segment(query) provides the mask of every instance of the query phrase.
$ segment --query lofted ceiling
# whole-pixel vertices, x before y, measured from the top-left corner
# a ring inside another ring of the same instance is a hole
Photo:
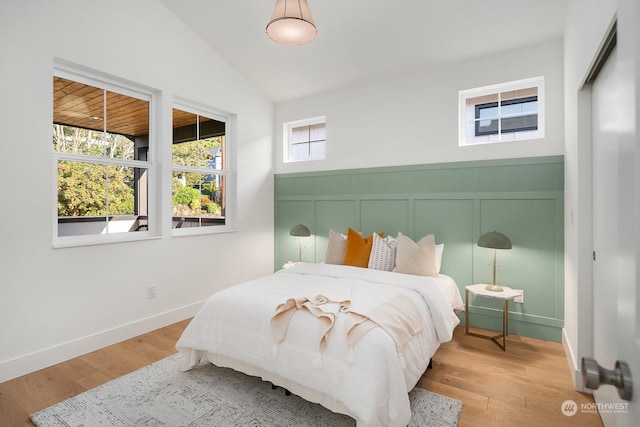
[[[271,15],[276,0],[159,0],[221,55],[240,73],[250,80],[275,102],[301,97],[355,84],[437,67],[473,58],[562,38],[568,0],[308,0],[318,31],[318,37],[309,44],[295,47],[279,45],[266,36],[265,27]]]

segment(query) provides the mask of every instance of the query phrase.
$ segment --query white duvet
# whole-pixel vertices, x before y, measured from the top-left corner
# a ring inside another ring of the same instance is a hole
[[[305,263],[221,291],[211,296],[186,329],[176,345],[182,356],[184,369],[188,369],[206,360],[220,366],[229,367],[277,384],[306,399],[321,404],[331,410],[349,415],[356,419],[358,426],[406,426],[411,419],[408,394],[420,378],[440,343],[449,341],[459,320],[453,311],[464,309],[456,283],[450,278],[441,274],[438,278],[417,276],[347,266]],[[283,341],[277,344],[272,335],[270,322],[278,305],[290,298],[313,298],[320,294],[334,301],[348,300],[362,313],[399,293],[409,297],[418,310],[425,326],[401,349],[384,329],[377,327],[364,334],[351,349],[346,340],[346,315],[336,311],[335,322],[328,336],[325,352],[320,350],[319,319],[307,311],[299,310],[293,315]]]

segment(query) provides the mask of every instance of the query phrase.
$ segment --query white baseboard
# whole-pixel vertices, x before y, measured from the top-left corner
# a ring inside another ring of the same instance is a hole
[[[562,332],[562,343],[568,363],[570,371],[571,376],[575,390],[582,392],[591,393],[591,390],[585,389],[582,379],[581,369],[576,365],[577,363],[574,352],[568,339],[566,335],[566,331],[563,327]]]
[[[134,337],[191,317],[197,313],[205,302],[201,301],[193,304],[145,318],[94,334],[80,338],[11,359],[0,362],[0,383],[56,364]]]

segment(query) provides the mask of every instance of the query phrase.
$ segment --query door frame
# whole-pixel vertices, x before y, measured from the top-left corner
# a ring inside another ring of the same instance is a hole
[[[578,137],[581,146],[579,164],[582,171],[580,175],[580,193],[584,195],[580,205],[584,208],[581,214],[581,225],[578,233],[581,237],[578,247],[579,259],[585,261],[579,263],[579,281],[580,285],[578,299],[578,309],[577,317],[579,326],[577,355],[579,363],[579,357],[594,357],[594,333],[593,322],[594,318],[593,283],[593,187],[593,135],[592,131],[593,119],[592,115],[593,101],[592,85],[617,43],[617,17],[614,17],[609,25],[587,74],[578,92]],[[584,386],[579,365],[578,366],[572,371],[576,373],[574,381],[576,390],[588,393],[593,392]]]
[[[580,368],[573,365],[576,355],[589,357],[593,357],[594,349],[593,306],[593,263],[592,259],[593,243],[593,141],[591,127],[592,90],[590,81],[594,78],[591,71],[597,68],[600,61],[607,58],[607,42],[613,30],[617,34],[618,58],[624,63],[620,81],[626,88],[631,100],[626,104],[629,108],[623,111],[624,116],[619,143],[631,147],[629,159],[634,163],[633,172],[633,187],[627,189],[627,194],[633,197],[634,206],[633,215],[640,212],[640,138],[640,52],[637,48],[640,44],[640,30],[637,26],[637,21],[640,17],[640,5],[635,4],[635,0],[617,0],[617,12],[603,38],[591,66],[577,92],[577,127],[578,155],[575,162],[578,172],[575,178],[579,181],[578,190],[579,195],[576,209],[580,209],[580,220],[578,225],[576,278],[579,285],[577,295],[578,307],[576,314],[578,324],[577,333],[578,343],[575,355],[567,352],[575,376],[574,381],[575,388],[580,391],[592,392],[584,387]],[[635,313],[631,322],[623,320],[618,326],[626,330],[626,334],[636,338],[632,344],[637,345],[640,321],[638,314],[640,296],[638,289],[640,278],[640,229],[636,227],[625,238],[627,249],[632,248],[635,275],[627,277],[627,285],[632,283]],[[617,348],[619,361],[629,357],[630,350],[636,350],[626,343],[618,343]],[[637,390],[630,404],[636,407],[631,413],[637,412],[640,404]],[[634,366],[630,366],[637,386],[640,372],[634,372]],[[623,425],[631,425],[629,419],[625,419]],[[614,367],[605,366],[608,370]],[[571,350],[568,345],[564,348]],[[631,239],[633,244],[629,245]]]

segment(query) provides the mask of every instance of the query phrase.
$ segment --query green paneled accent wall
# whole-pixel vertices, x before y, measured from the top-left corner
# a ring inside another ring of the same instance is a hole
[[[488,249],[478,247],[476,243],[481,234],[496,230],[508,235],[514,245],[512,250],[497,251],[497,282],[524,291],[524,304],[509,303],[509,327],[511,333],[556,341],[560,342],[563,323],[563,293],[564,289],[563,240],[563,157],[548,157],[359,169],[275,175],[275,270],[279,269],[288,261],[298,261],[298,243],[302,243],[302,260],[308,262],[323,262],[326,254],[329,228],[345,233],[349,226],[367,235],[377,231],[396,236],[399,231],[415,239],[434,233],[437,243],[445,243],[441,272],[454,278],[464,299],[464,287],[471,284],[491,282],[493,253]],[[491,329],[501,329],[501,301],[472,296],[469,309],[471,325]],[[312,237],[299,239],[289,236],[289,229],[298,222],[310,227]]]

